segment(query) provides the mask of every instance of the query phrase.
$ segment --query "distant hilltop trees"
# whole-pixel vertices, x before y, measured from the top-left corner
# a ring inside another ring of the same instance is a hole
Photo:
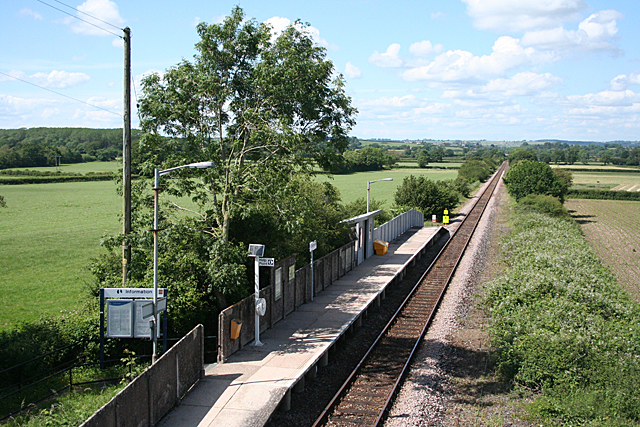
[[[110,161],[122,155],[122,129],[57,128],[36,128],[26,129],[0,129],[0,169],[20,167],[31,167],[54,166],[58,164],[77,163],[95,161]],[[132,131],[132,139],[138,140],[138,131]]]

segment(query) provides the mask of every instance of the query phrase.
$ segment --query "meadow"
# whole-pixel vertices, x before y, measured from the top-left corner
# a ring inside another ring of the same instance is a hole
[[[104,233],[118,233],[120,226],[118,215],[122,209],[122,199],[118,196],[114,181],[86,182],[20,185],[0,187],[0,192],[4,197],[8,207],[0,209],[0,299],[2,306],[0,313],[0,329],[15,327],[20,322],[33,320],[43,314],[53,314],[63,309],[73,309],[81,298],[86,283],[92,278],[86,267],[90,259],[100,252],[99,241]]]
[[[402,184],[404,178],[410,175],[423,175],[434,181],[454,179],[457,177],[458,170],[405,168],[387,170],[371,172],[361,172],[352,174],[327,176],[328,175],[317,175],[316,180],[320,182],[329,182],[339,190],[343,203],[348,203],[358,198],[367,198],[367,182],[384,178],[392,178],[394,181],[389,181],[377,182],[370,185],[370,198],[378,201],[383,202],[383,207],[391,207],[394,203],[394,195],[398,186]]]
[[[102,252],[99,243],[103,234],[115,234],[122,228],[119,220],[122,210],[122,200],[113,181],[100,181],[7,186],[0,186],[0,194],[4,196],[8,208],[0,208],[0,298],[3,308],[0,312],[0,329],[13,328],[21,322],[34,320],[41,315],[51,315],[66,309],[73,309],[83,297],[86,285],[93,278],[86,268],[92,258]],[[349,175],[336,175],[331,179],[325,175],[317,176],[318,181],[329,181],[339,189],[344,204],[366,195],[367,181],[389,177],[394,178],[393,182],[380,182],[371,185],[371,198],[384,202],[385,207],[391,207],[396,187],[401,184],[404,177],[412,174],[423,174],[434,180],[453,179],[457,176],[457,170],[417,169],[404,168],[386,171],[357,173]],[[95,162],[60,166],[62,170],[77,173],[116,171],[121,166],[116,162]],[[52,171],[56,168],[32,168],[32,170]]]

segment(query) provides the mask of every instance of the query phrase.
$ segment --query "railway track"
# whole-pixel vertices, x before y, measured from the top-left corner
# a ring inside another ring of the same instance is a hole
[[[494,175],[482,194],[421,278],[346,381],[313,425],[313,427],[328,426],[377,426],[382,420],[410,364],[411,360],[431,321],[480,219],[507,164],[505,162]]]

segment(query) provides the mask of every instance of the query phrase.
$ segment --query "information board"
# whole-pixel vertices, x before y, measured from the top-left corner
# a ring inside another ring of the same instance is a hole
[[[144,305],[151,303],[151,306],[153,306],[153,300],[136,300],[135,303],[135,313],[134,334],[134,338],[152,338],[150,323],[151,318],[144,318],[142,309]]]
[[[107,301],[107,337],[112,338],[129,338],[133,337],[133,300],[127,300],[121,299],[119,300],[111,300]]]

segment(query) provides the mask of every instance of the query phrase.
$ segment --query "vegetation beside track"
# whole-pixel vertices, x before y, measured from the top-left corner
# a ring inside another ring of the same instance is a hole
[[[578,225],[567,217],[549,217],[530,205],[516,207],[514,217],[514,231],[502,242],[507,268],[502,276],[486,284],[484,302],[491,317],[490,334],[498,373],[522,387],[540,391],[539,397],[528,408],[529,414],[544,425],[632,426],[640,424],[640,355],[640,308],[618,284],[613,274],[604,267],[583,236]]]

